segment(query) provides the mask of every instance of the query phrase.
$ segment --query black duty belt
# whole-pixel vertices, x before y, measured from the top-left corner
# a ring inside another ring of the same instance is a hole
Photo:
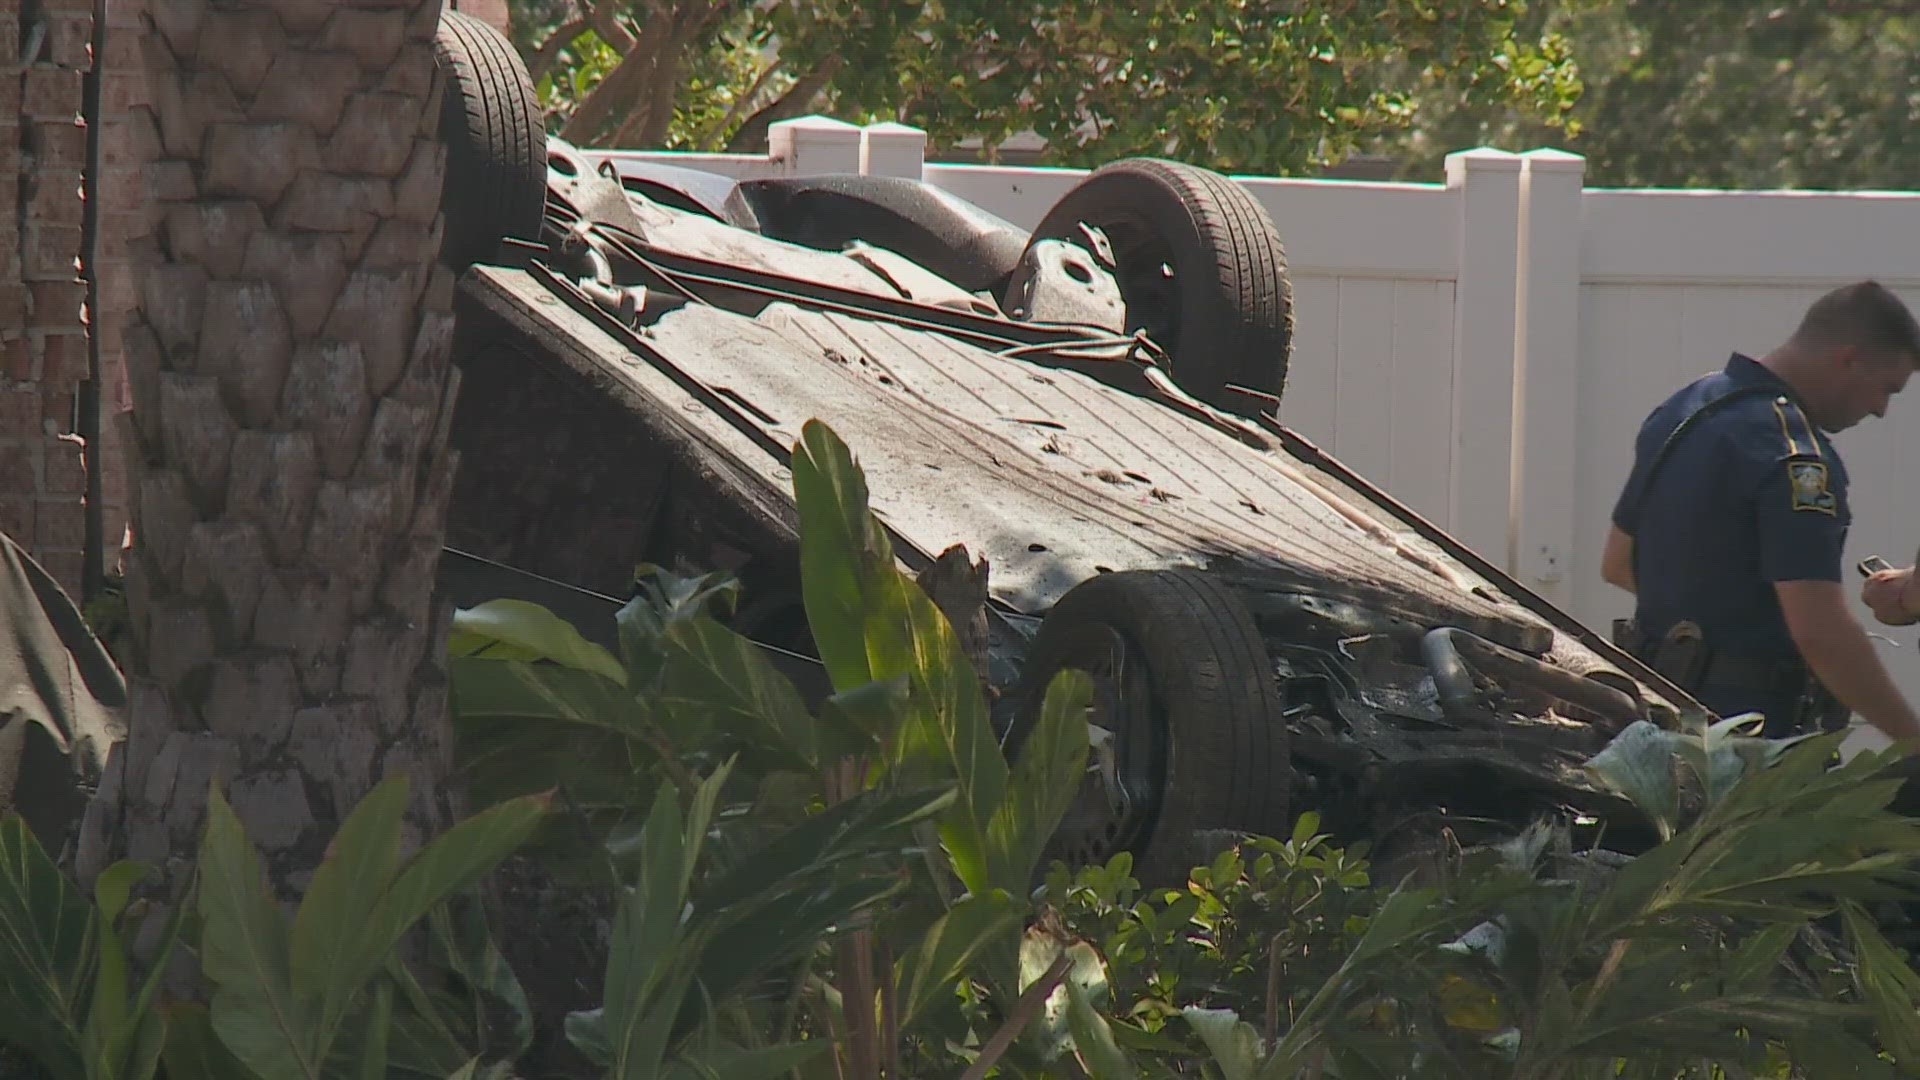
[[[1798,658],[1765,658],[1728,654],[1697,638],[1677,641],[1671,633],[1651,640],[1628,618],[1615,622],[1615,642],[1691,694],[1709,689],[1746,691],[1765,701],[1793,700],[1793,705],[1779,716],[1769,716],[1765,734],[1776,737],[1810,729],[1834,730],[1845,724],[1851,711],[1842,706]]]
[[[1797,660],[1731,656],[1723,653],[1710,653],[1703,660],[1693,682],[1699,687],[1739,688],[1770,695],[1783,693],[1794,694],[1802,692],[1807,687],[1809,672],[1805,665]]]

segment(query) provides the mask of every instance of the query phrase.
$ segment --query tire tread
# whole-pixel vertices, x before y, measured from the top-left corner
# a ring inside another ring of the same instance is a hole
[[[1113,626],[1149,660],[1149,677],[1168,724],[1171,755],[1159,815],[1139,871],[1163,878],[1183,875],[1188,867],[1173,864],[1188,855],[1187,837],[1198,831],[1226,829],[1282,836],[1290,827],[1291,755],[1279,688],[1260,631],[1234,587],[1202,572],[1187,570],[1140,570],[1101,574],[1072,589],[1053,607],[1028,653],[1027,693],[1041,693],[1057,664],[1058,638],[1075,622],[1094,621]]]
[[[503,237],[537,238],[546,200],[545,131],[538,96],[527,72],[508,42],[489,25],[459,10],[444,12],[434,47],[445,79],[441,137],[449,145],[442,205],[447,217],[443,256],[456,267],[494,255]]]
[[[1183,218],[1202,249],[1212,254],[1210,289],[1184,292],[1188,303],[1200,302],[1205,309],[1183,316],[1183,325],[1199,324],[1203,329],[1183,329],[1181,341],[1160,343],[1174,354],[1175,380],[1200,397],[1232,412],[1247,412],[1252,400],[1215,384],[1233,383],[1278,397],[1284,396],[1294,328],[1292,296],[1284,247],[1270,216],[1240,183],[1211,170],[1157,158],[1125,158],[1100,167],[1060,200],[1035,231],[1034,240],[1073,236],[1078,219],[1112,213],[1151,219],[1158,215],[1164,228]],[[1199,373],[1183,378],[1179,370],[1183,363]]]

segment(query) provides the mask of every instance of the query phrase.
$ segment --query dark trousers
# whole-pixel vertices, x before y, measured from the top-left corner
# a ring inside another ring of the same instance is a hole
[[[1768,738],[1783,738],[1805,729],[1798,724],[1802,698],[1798,693],[1764,692],[1751,687],[1707,684],[1690,691],[1701,704],[1722,718],[1758,711],[1765,716],[1764,725],[1759,734]]]

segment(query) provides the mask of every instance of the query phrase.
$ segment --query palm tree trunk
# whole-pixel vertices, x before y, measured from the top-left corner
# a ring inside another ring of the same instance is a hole
[[[270,0],[253,3],[151,0],[144,50],[159,158],[149,166],[150,233],[132,244],[140,289],[127,329],[134,548],[128,579],[131,628],[129,737],[90,808],[76,862],[85,880],[122,855],[164,867],[173,886],[197,845],[210,784],[217,783],[238,812],[283,898],[298,896],[342,817],[376,780],[401,773],[411,778],[410,841],[440,830],[454,812],[444,785],[452,749],[442,660],[447,611],[431,596],[453,463],[445,441],[458,379],[450,363],[452,274],[437,262],[443,150],[435,138],[440,93],[431,46],[443,0]]]

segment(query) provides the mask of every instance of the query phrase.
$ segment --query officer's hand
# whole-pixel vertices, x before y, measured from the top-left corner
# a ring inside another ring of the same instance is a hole
[[[1862,587],[1862,600],[1872,611],[1876,619],[1886,625],[1904,626],[1920,622],[1920,588],[1913,583],[1914,569],[1910,568],[1880,571],[1867,578]]]

